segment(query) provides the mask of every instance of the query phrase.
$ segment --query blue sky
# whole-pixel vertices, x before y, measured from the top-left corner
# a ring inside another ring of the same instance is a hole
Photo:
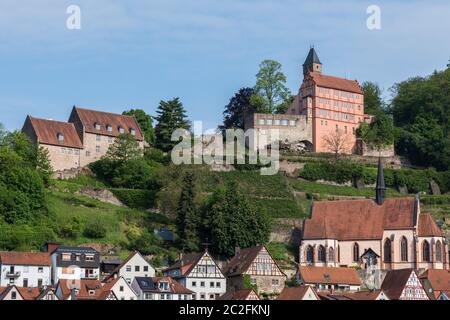
[[[377,82],[386,90],[395,83],[416,75],[426,75],[435,70],[443,70],[450,59],[450,3],[446,0],[417,1],[377,0],[302,1],[297,0],[96,0],[0,0],[0,121],[9,129],[20,129],[27,114],[39,117],[67,120],[72,106],[76,105],[114,112],[121,112],[132,107],[142,108],[154,116],[159,100],[179,96],[184,104],[191,120],[203,120],[206,128],[216,127],[221,121],[223,108],[234,93],[241,87],[254,85],[259,62],[265,59],[275,59],[282,63],[291,91],[297,92],[301,79],[301,67],[310,45],[314,44],[324,65],[324,73],[363,81],[368,80]],[[381,30],[371,31],[366,28],[366,8],[373,3],[381,8]],[[66,27],[66,8],[73,4],[81,6],[81,30],[70,31]]]

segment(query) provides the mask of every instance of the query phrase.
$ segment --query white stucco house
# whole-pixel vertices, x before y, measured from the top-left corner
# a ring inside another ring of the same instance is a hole
[[[133,282],[134,278],[139,277],[154,277],[156,272],[154,268],[144,258],[139,252],[136,251],[126,258],[109,276],[108,279],[122,277],[130,284]]]
[[[51,283],[51,261],[48,253],[18,252],[0,252],[0,287],[3,287],[15,285],[19,287],[24,287],[28,288],[49,286]]]

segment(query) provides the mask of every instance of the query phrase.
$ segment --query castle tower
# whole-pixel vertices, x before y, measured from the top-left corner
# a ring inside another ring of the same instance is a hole
[[[378,169],[376,187],[376,203],[379,205],[383,205],[385,198],[385,193],[386,189],[385,184],[383,170],[381,158],[380,156],[378,163]]]
[[[313,46],[311,48],[303,65],[303,72],[304,76],[308,74],[310,72],[315,72],[322,73],[322,64]]]

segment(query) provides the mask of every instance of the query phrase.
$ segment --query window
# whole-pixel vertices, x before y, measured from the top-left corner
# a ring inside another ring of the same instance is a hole
[[[62,269],[62,273],[65,274],[73,274],[71,275],[75,274],[75,268],[67,267],[63,267]]]
[[[106,128],[108,132],[112,132],[112,126],[108,124],[107,123]]]
[[[391,245],[391,241],[390,239],[386,239],[384,245],[384,262],[386,263],[390,263],[392,260]]]
[[[79,155],[80,154],[80,150],[76,149],[75,148],[74,153],[75,155]]]
[[[86,157],[90,157],[90,151],[86,151]]]
[[[210,287],[213,288],[215,287],[215,283],[214,282],[210,282]]]
[[[140,272],[140,266],[135,266],[135,272]]]
[[[16,300],[17,299],[17,295],[15,291],[12,291],[11,294],[11,298],[12,300]]]
[[[118,129],[118,130],[120,134],[124,134],[125,131],[123,127],[119,126]]]
[[[278,286],[279,284],[279,280],[277,279],[272,279],[272,286]]]
[[[360,258],[359,250],[359,246],[358,243],[354,243],[353,248],[353,261],[355,262],[359,262]]]
[[[283,126],[287,126],[288,124],[288,120],[284,119],[282,120],[281,121],[281,125]]]
[[[148,272],[148,266],[144,266],[143,268],[144,272]]]
[[[14,278],[10,278],[9,280],[9,284],[14,285],[15,281],[15,279]]]
[[[100,150],[101,152],[100,146],[96,146],[96,153],[100,153]]]
[[[64,142],[64,135],[60,133],[58,133],[57,136],[58,141],[62,142],[63,140]]]
[[[256,285],[257,283],[257,282],[256,278],[251,278],[250,283],[251,281],[251,285]]]
[[[264,125],[265,124],[265,120],[263,119],[259,119],[258,122],[259,125]]]
[[[96,135],[96,141],[101,141],[101,136],[100,135]]]
[[[344,131],[346,135],[347,133],[347,126],[344,126]]]
[[[214,296],[215,298],[214,294],[210,294],[209,297],[210,300],[214,300]]]
[[[422,258],[423,262],[431,262],[430,247],[429,242],[426,240],[424,240],[422,246]]]
[[[329,250],[328,257],[328,261],[333,262],[334,262],[334,251],[333,247],[330,247]]]
[[[38,267],[38,273],[43,273],[43,267]]]
[[[96,122],[95,121],[94,126],[95,130],[100,130],[101,128],[100,124]]]
[[[71,261],[71,254],[69,253],[63,253],[62,256],[62,261]]]
[[[152,300],[153,296],[151,293],[145,293],[144,298],[146,300]]]
[[[126,272],[131,272],[132,271],[132,267],[129,265],[127,265],[126,268]]]
[[[28,280],[29,279],[25,278],[23,280],[23,287],[27,288],[28,286]]]
[[[192,282],[192,287],[196,287],[197,286],[197,282],[195,281]]]
[[[290,126],[296,126],[296,120],[290,120]]]
[[[205,299],[205,294],[203,293],[201,294],[200,295],[200,299],[203,300]]]
[[[275,125],[280,125],[280,120],[279,119],[275,119],[274,122]]]
[[[201,281],[200,284],[201,287],[205,287],[205,282],[203,281]]]
[[[94,256],[90,255],[88,255],[85,257],[85,261],[92,262],[94,261]]]
[[[221,287],[221,283],[220,282],[216,282],[216,287],[219,288]]]
[[[72,154],[73,153],[73,149],[69,148],[66,150],[68,150],[68,154]]]
[[[436,244],[436,261],[438,262],[442,262],[442,253],[441,242],[438,240]]]
[[[112,144],[113,142],[113,138],[109,136],[108,139],[108,143]]]
[[[267,125],[272,125],[273,124],[273,120],[271,119],[267,119]]]
[[[401,261],[406,262],[408,261],[408,246],[406,237],[403,236],[401,240]]]
[[[309,263],[313,263],[314,261],[314,251],[313,247],[309,245],[306,250],[306,261]]]
[[[124,286],[120,286],[119,289],[120,292],[123,292],[124,290]]]
[[[318,249],[318,262],[326,262],[326,257],[325,250],[324,246],[320,245]]]

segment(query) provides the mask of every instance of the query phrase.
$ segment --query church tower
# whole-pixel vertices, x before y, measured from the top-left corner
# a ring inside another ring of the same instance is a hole
[[[378,169],[376,187],[376,203],[379,205],[383,205],[385,198],[385,193],[386,189],[385,185],[383,169],[382,162],[380,156],[378,163]]]
[[[313,46],[311,48],[303,65],[303,73],[305,77],[309,72],[315,72],[322,73],[322,63],[321,63],[317,54]]]

